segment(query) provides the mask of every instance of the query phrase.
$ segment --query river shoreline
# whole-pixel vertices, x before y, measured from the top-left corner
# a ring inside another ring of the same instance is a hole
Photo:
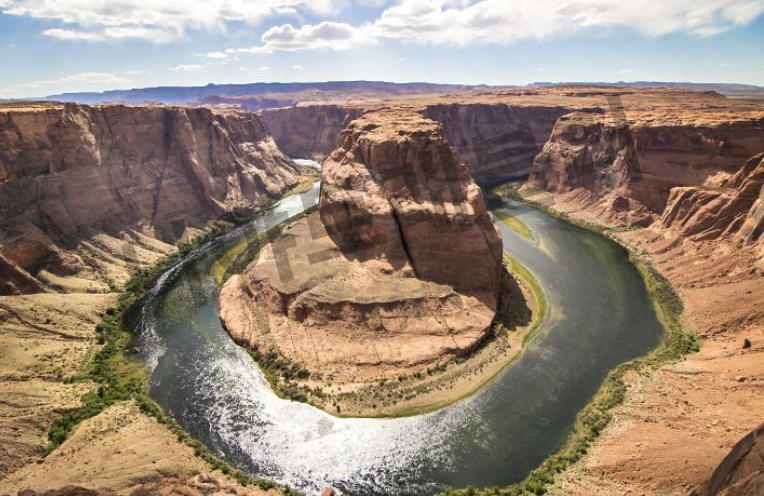
[[[586,230],[600,234],[619,244],[629,252],[629,260],[639,271],[659,318],[666,330],[659,346],[647,354],[622,363],[610,371],[598,391],[581,411],[577,414],[575,422],[561,449],[552,454],[521,482],[508,488],[510,496],[518,496],[529,493],[544,494],[555,484],[557,476],[585,459],[589,449],[612,420],[611,411],[624,402],[627,388],[624,378],[629,373],[639,373],[647,368],[652,369],[677,361],[688,355],[699,351],[700,344],[696,335],[685,331],[682,326],[683,303],[679,295],[668,280],[632,247],[616,236],[610,235],[610,231],[619,230],[576,219],[562,212],[555,211],[543,203],[530,200],[522,196],[517,183],[511,182],[495,186],[489,194],[502,198],[527,204],[556,218]],[[441,494],[449,496],[493,495],[493,489],[477,490],[468,488],[447,491]],[[517,228],[507,223],[512,230]]]
[[[317,174],[310,174],[294,188],[275,199],[268,200],[245,220],[227,221],[211,221],[206,230],[196,237],[177,246],[177,250],[161,258],[150,266],[139,269],[132,273],[121,291],[114,295],[114,304],[100,314],[101,320],[95,327],[95,333],[102,347],[96,350],[83,369],[63,379],[64,383],[81,384],[88,387],[78,406],[54,417],[48,430],[48,443],[41,454],[41,461],[69,439],[72,433],[93,418],[111,419],[117,411],[132,409],[157,422],[159,431],[165,430],[178,441],[179,445],[191,449],[191,457],[196,458],[225,479],[265,491],[276,490],[289,496],[297,496],[301,494],[287,487],[236,469],[199,441],[193,438],[149,396],[148,385],[150,373],[145,364],[135,357],[134,334],[125,327],[125,319],[136,303],[150,293],[157,282],[166,274],[185,263],[197,250],[252,222],[265,212],[276,202],[294,195],[303,193],[314,185]],[[184,452],[181,458],[188,457]]]
[[[231,473],[236,475],[238,479],[242,482],[249,480],[243,472],[237,471],[226,464],[221,466],[225,467],[230,467],[225,470],[221,469],[225,472]],[[189,443],[193,443],[195,449],[200,446],[204,446],[200,442],[192,439],[188,435],[184,433],[185,435],[183,436]],[[607,394],[605,395],[598,395],[598,397],[602,397],[601,401],[603,401],[606,403],[614,401],[612,394]],[[538,481],[541,473],[543,473],[538,471],[538,470],[534,471],[529,479],[530,482]],[[259,481],[262,479],[254,478],[250,478],[255,481]],[[269,487],[267,482],[261,482],[267,487]],[[167,416],[160,412],[162,411],[157,409],[159,414]],[[549,464],[542,464],[542,469]],[[153,405],[156,406],[156,404],[152,402]],[[200,453],[204,452],[200,449]],[[582,416],[579,414],[579,418]],[[606,382],[610,380],[609,378]],[[181,436],[179,434],[179,439]]]
[[[395,380],[374,380],[336,386],[329,381],[313,379],[318,371],[311,371],[311,380],[284,379],[283,372],[286,358],[272,352],[265,356],[242,345],[262,370],[271,387],[279,397],[309,404],[337,418],[401,418],[425,414],[441,409],[476,393],[512,363],[522,352],[523,346],[543,323],[548,309],[547,298],[543,289],[530,271],[506,253],[504,257],[504,269],[511,280],[504,280],[499,305],[500,309],[484,341],[467,355],[451,359],[446,363],[412,375],[400,376]],[[230,267],[239,255],[251,260],[255,253],[248,253],[237,245],[223,255],[227,263],[213,265],[216,274],[221,271],[216,267],[223,265]],[[249,240],[240,242],[259,251],[264,236],[259,235]],[[530,312],[530,321],[519,323],[517,314]],[[392,404],[385,401],[389,397],[401,398]],[[282,231],[284,224],[272,229],[273,233]],[[323,392],[320,396],[312,393],[317,390]]]

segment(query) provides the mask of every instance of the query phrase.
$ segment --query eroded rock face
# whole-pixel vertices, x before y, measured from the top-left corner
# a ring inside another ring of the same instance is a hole
[[[555,122],[562,116],[573,111],[570,107],[563,105],[554,106],[548,105],[524,106],[499,103],[453,103],[447,104],[428,105],[423,112],[425,117],[441,123],[448,141],[458,152],[467,165],[472,176],[477,183],[482,184],[525,176],[530,172],[534,159],[551,135]]]
[[[379,111],[352,122],[339,138],[338,147],[323,164],[319,212],[292,224],[278,240],[266,247],[245,274],[230,278],[221,293],[221,318],[236,341],[264,353],[273,348],[293,362],[347,382],[411,372],[467,352],[481,342],[495,314],[502,257],[501,238],[484,203],[481,192],[442,135],[439,124],[407,111]]]
[[[361,260],[385,260],[395,272],[411,268],[416,277],[472,291],[487,291],[495,296],[498,290],[502,248],[499,234],[485,205],[481,190],[472,180],[467,170],[443,136],[440,124],[413,113],[392,110],[372,113],[353,122],[340,136],[337,149],[323,165],[320,205],[321,219],[329,233],[344,252]]]
[[[189,227],[202,226],[209,220],[228,214],[251,211],[264,198],[277,195],[300,181],[300,169],[277,149],[262,118],[254,114],[197,108],[58,105],[43,104],[0,108],[0,252],[25,270],[35,272],[48,263],[60,271],[74,270],[78,261],[69,259],[59,245],[64,240],[70,243],[88,236],[89,229],[117,232],[127,228],[136,228],[155,238],[170,242],[176,242]]]
[[[533,185],[554,193],[578,193],[581,205],[606,222],[623,225],[649,225],[660,217],[668,203],[672,189],[678,187],[719,187],[736,172],[741,164],[764,148],[764,128],[759,121],[738,121],[712,125],[662,124],[614,122],[610,116],[585,113],[574,113],[559,119],[550,139],[536,159],[530,181]]]
[[[302,158],[315,158],[322,159],[330,154],[335,148],[338,136],[348,123],[362,114],[364,110],[360,107],[356,107],[328,104],[330,105],[309,105],[263,110],[262,114],[279,148],[291,157]]]
[[[681,235],[699,241],[731,236],[745,244],[754,244],[760,241],[764,225],[764,154],[759,154],[751,159],[731,178],[718,187],[684,187],[672,189],[667,206],[660,220],[660,226],[678,231]]]

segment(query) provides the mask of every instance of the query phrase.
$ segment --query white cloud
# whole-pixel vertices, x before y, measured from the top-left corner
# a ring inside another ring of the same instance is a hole
[[[225,53],[226,52],[214,51],[216,52],[200,53],[194,54],[198,57],[201,57],[213,60],[224,60],[229,58],[229,54]]]
[[[384,39],[395,39],[410,43],[466,45],[474,43],[506,45],[524,39],[546,39],[557,36],[566,36],[582,31],[595,34],[607,34],[615,30],[628,29],[652,37],[676,33],[707,37],[749,24],[764,12],[764,0],[665,0],[658,2],[650,0],[537,0],[530,2],[523,0],[400,0],[397,4],[384,10],[378,19],[356,26],[339,22],[326,22],[298,27],[288,24],[270,27],[262,37],[262,45],[246,48],[225,50],[230,55],[245,53],[270,53],[276,51],[303,51],[321,49],[343,50]]]
[[[739,64],[735,63],[721,63],[717,64],[717,67],[721,68],[734,67],[738,67]]]
[[[636,71],[632,69],[624,68],[619,71],[621,75],[622,74],[634,74]]]
[[[271,27],[262,35],[263,46],[257,48],[274,51],[298,51],[324,49],[345,50],[360,45],[375,42],[372,38],[366,34],[363,28],[357,28],[345,23],[331,22],[322,22],[316,25],[304,25],[298,29],[289,24]]]
[[[58,79],[40,80],[36,80],[26,83],[16,85],[17,89],[37,88],[54,87],[62,84],[71,83],[97,84],[95,85],[126,83],[131,80],[113,73],[101,72],[82,72],[64,76]]]
[[[291,68],[294,70],[303,70],[306,68],[301,65],[297,64],[296,64]]]
[[[249,48],[229,49],[226,50],[226,53],[231,54],[271,54],[272,50],[269,48],[261,46],[254,46]]]
[[[141,75],[142,73],[142,71],[138,70],[126,70],[122,71],[122,74],[129,75]]]
[[[99,41],[104,38],[102,34],[96,33],[79,31],[68,29],[49,29],[44,31],[42,35],[63,40]]]
[[[118,83],[128,82],[130,80],[114,74],[101,72],[84,72],[66,76],[59,81],[64,82],[81,82],[93,84]]]
[[[267,66],[262,66],[257,69],[262,72],[267,72],[271,70],[271,68]]]
[[[357,25],[325,20],[296,27],[288,23],[270,27],[263,36],[261,45],[206,54],[221,60],[233,59],[240,54],[264,54],[279,50],[296,51],[321,49],[342,50],[383,39],[395,39],[411,43],[464,45],[474,43],[507,44],[526,39],[545,39],[557,36],[569,36],[582,31],[599,35],[626,29],[652,37],[675,33],[707,37],[749,24],[764,12],[764,0],[565,0],[398,0],[384,10],[378,19]],[[96,0],[0,0],[0,9],[4,14],[42,19],[62,24],[43,33],[47,36],[63,40],[97,41],[139,39],[160,43],[181,39],[191,31],[203,29],[225,33],[230,24],[258,24],[268,19],[288,15],[297,18],[334,16],[353,3],[349,0],[146,0],[123,0],[108,2]],[[378,7],[386,4],[385,0],[354,0],[363,5]]]
[[[202,69],[204,66],[197,64],[188,64],[186,65],[179,65],[169,68],[170,71],[177,72],[196,72]]]
[[[227,49],[226,54],[233,56],[239,54],[269,54],[275,51],[305,51],[326,49],[331,50],[345,50],[361,45],[375,43],[376,40],[365,31],[366,25],[358,28],[345,23],[325,21],[315,25],[306,25],[296,28],[290,24],[285,24],[271,27],[262,36],[262,45],[247,48]]]
[[[648,36],[658,36],[678,32],[700,36],[710,36],[750,23],[764,12],[764,0],[664,0],[660,2],[649,0],[632,0],[628,2],[617,0],[537,0],[530,2],[519,0],[485,0],[470,2],[439,0],[402,0],[399,4],[384,11],[379,19],[368,27],[375,37],[436,44],[445,43],[466,44],[475,42],[505,44],[524,39],[542,39],[587,30],[601,33],[614,29],[631,29]]]
[[[243,22],[252,25],[274,16],[309,14],[324,16],[336,15],[349,3],[345,0],[185,0],[181,3],[176,0],[122,0],[118,1],[86,0],[0,0],[0,8],[4,14],[61,22],[67,28],[49,30],[45,35],[64,40],[100,41],[110,39],[138,38],[153,42],[160,43],[182,38],[188,31],[202,29],[225,32],[227,24]]]

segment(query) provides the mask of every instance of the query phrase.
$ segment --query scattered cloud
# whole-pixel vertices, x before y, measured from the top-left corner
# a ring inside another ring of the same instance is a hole
[[[516,0],[485,0],[473,2],[445,2],[441,0],[402,0],[399,4],[385,10],[379,19],[369,26],[373,36],[436,44],[445,43],[466,44],[474,42],[504,44],[524,39],[542,39],[583,30],[596,30],[601,32],[613,29],[629,28],[648,36],[658,36],[679,32],[705,37],[720,33],[738,26],[747,25],[764,12],[764,0],[666,0],[659,2],[648,0],[633,0],[629,2],[594,0],[537,0],[533,2],[523,2]]]
[[[126,78],[114,73],[102,72],[82,72],[64,76],[58,79],[36,80],[26,83],[19,84],[14,87],[17,89],[34,89],[52,87],[67,83],[78,83],[102,85],[125,83],[130,82],[130,79]]]
[[[230,55],[243,54],[271,54],[272,50],[269,48],[261,46],[254,46],[249,48],[229,49],[226,50],[226,53]]]
[[[68,29],[49,29],[44,31],[42,35],[63,40],[76,41],[99,41],[103,39],[103,35],[97,33],[85,32]]]
[[[64,82],[81,82],[95,84],[116,83],[129,82],[129,79],[120,76],[112,73],[98,72],[84,72],[66,76],[59,81]]]
[[[262,66],[257,69],[262,72],[267,72],[271,70],[271,68],[267,66]]]
[[[619,71],[621,75],[622,74],[634,74],[636,71],[632,69],[624,68]]]
[[[446,44],[450,45],[487,44],[507,45],[525,39],[546,39],[584,31],[605,35],[616,30],[629,29],[650,37],[679,33],[701,37],[708,37],[751,23],[764,12],[764,0],[667,0],[657,3],[651,0],[634,0],[627,2],[612,0],[537,0],[533,2],[513,0],[401,0],[382,12],[379,18],[356,26],[347,23],[325,21],[314,25],[308,24],[298,27],[288,24],[273,26],[262,35],[262,45],[246,48],[225,50],[229,56],[244,53],[271,53],[275,51],[305,51],[321,49],[342,50],[387,39],[423,44]]]
[[[717,64],[717,67],[723,68],[734,67],[738,67],[739,64],[735,63],[721,63]]]
[[[301,65],[297,64],[296,64],[291,68],[294,70],[303,70],[306,68]]]
[[[186,65],[179,65],[169,68],[170,71],[177,72],[196,72],[201,70],[204,66],[197,64],[188,64]]]
[[[223,60],[228,59],[230,55],[224,52],[216,51],[215,52],[201,53],[194,54],[198,57],[206,58],[212,60]]]
[[[49,29],[43,34],[63,40],[101,41],[111,39],[137,38],[157,43],[162,43],[182,38],[191,30],[205,29],[211,31],[225,32],[229,23],[259,24],[266,19],[279,16],[308,14],[322,16],[335,16],[350,3],[345,0],[187,0],[181,3],[176,0],[121,0],[117,2],[106,2],[99,0],[72,0],[64,1],[42,0],[0,0],[0,11],[7,15],[33,18],[63,23],[67,29]]]
[[[538,70],[538,72],[544,72],[545,70],[545,68],[543,67],[539,67]]]
[[[263,46],[258,48],[273,51],[300,51],[324,49],[337,50],[345,50],[359,45],[371,43],[375,41],[361,28],[357,28],[345,23],[331,22],[322,22],[316,25],[304,25],[298,29],[289,24],[275,26],[267,30],[262,36]]]
[[[16,49],[17,47],[17,45],[15,44],[11,44],[7,45],[7,48],[10,49]]]
[[[141,75],[143,72],[139,70],[125,70],[121,72],[121,73],[125,75]]]

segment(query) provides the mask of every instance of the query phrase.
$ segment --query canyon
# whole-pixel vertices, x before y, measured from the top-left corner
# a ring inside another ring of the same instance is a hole
[[[189,477],[202,466],[190,449],[181,445],[164,427],[132,406],[129,415],[121,404],[99,415],[87,437],[73,442],[71,457],[61,456],[63,468],[49,472],[57,457],[47,457],[44,465],[35,464],[48,441],[47,434],[51,419],[80,406],[82,395],[98,389],[92,382],[69,380],[82,373],[95,352],[102,348],[95,327],[117,303],[119,293],[130,275],[172,253],[182,244],[251,213],[299,184],[309,173],[278,150],[260,116],[234,111],[166,107],[90,106],[48,103],[0,105],[0,348],[3,358],[0,370],[1,411],[0,432],[0,494],[14,485],[6,478],[24,467],[39,474],[18,477],[52,489],[70,483],[86,482],[81,470],[72,460],[120,460],[90,482],[97,489],[130,487],[143,478],[165,473]]]
[[[397,367],[434,365],[437,353],[467,349],[479,341],[495,310],[500,260],[478,185],[487,188],[505,179],[529,179],[520,194],[559,213],[600,228],[647,259],[676,287],[685,302],[684,327],[702,338],[701,352],[645,373],[627,375],[625,401],[612,410],[613,420],[581,461],[555,479],[550,495],[637,494],[675,495],[703,489],[717,465],[738,440],[759,425],[764,407],[764,316],[760,304],[764,296],[763,190],[764,108],[760,104],[675,88],[646,88],[562,86],[336,104],[307,104],[263,110],[260,116],[226,109],[18,104],[0,106],[0,271],[3,283],[0,310],[4,352],[3,389],[13,401],[0,428],[4,449],[0,463],[0,485],[20,489],[31,484],[44,491],[78,479],[77,467],[57,482],[43,476],[55,461],[49,457],[31,466],[53,413],[75,407],[88,386],[59,380],[81,368],[96,344],[93,329],[131,271],[176,250],[173,244],[204,232],[210,220],[243,214],[299,183],[302,173],[287,157],[325,157],[320,212],[293,224],[289,231],[309,250],[294,258],[293,269],[310,265],[309,252],[327,250],[326,271],[312,280],[296,269],[286,283],[279,273],[276,252],[267,249],[249,272],[230,278],[223,289],[223,317],[238,342],[260,344],[251,308],[234,304],[263,290],[270,329],[283,329],[295,323],[325,332],[338,321],[364,325],[375,317],[355,299],[331,291],[337,272],[357,283],[353,297],[367,297],[359,289],[374,284],[376,306],[389,276],[410,282],[415,307],[466,309],[452,303],[456,294],[473,312],[474,322],[461,321],[438,328],[456,330],[467,339],[454,349],[429,336],[439,351],[424,355],[411,351]],[[148,449],[116,478],[91,484],[97,490],[126,490],[147,474],[191,477],[201,462],[168,435],[160,452]],[[435,178],[445,192],[464,195],[467,214],[419,208],[431,199],[417,196],[406,176],[380,181],[390,164],[403,164],[418,172],[410,178]],[[488,253],[475,271],[430,254],[445,235],[453,249]],[[100,417],[76,438],[78,455],[125,457],[113,444],[94,448]],[[168,433],[157,422],[139,416],[147,424],[134,432],[137,445]],[[353,355],[324,351],[313,363],[298,352],[291,357],[314,368],[322,358],[342,364]],[[430,231],[439,222],[465,224],[468,236]],[[384,232],[393,244],[367,245],[364,241]],[[438,149],[435,167],[415,152]],[[400,310],[390,309],[390,321],[403,330]],[[176,458],[177,462],[155,471],[154,462]],[[350,200],[358,193],[372,200],[360,205]],[[371,221],[359,225],[351,221],[351,212]],[[456,176],[441,175],[444,159]],[[122,419],[125,413],[108,411],[108,415]],[[415,222],[424,211],[427,222]]]
[[[58,105],[39,104],[26,108],[0,107],[0,213],[1,269],[10,276],[0,290],[7,294],[48,285],[65,284],[60,278],[85,279],[115,285],[125,281],[98,270],[109,255],[98,256],[125,243],[125,258],[136,263],[145,250],[154,251],[148,238],[172,245],[205,227],[208,221],[244,214],[299,183],[302,170],[276,148],[262,119],[247,113],[164,107],[141,108],[119,106],[87,107],[74,104]]]
[[[626,404],[615,409],[613,422],[593,448],[585,463],[567,472],[552,488],[552,494],[683,494],[691,488],[702,488],[721,459],[737,440],[758,425],[764,370],[760,301],[764,296],[763,251],[761,239],[761,154],[764,149],[764,109],[757,103],[729,99],[715,92],[696,92],[674,89],[597,88],[572,86],[539,89],[498,91],[489,94],[408,100],[399,104],[441,122],[444,132],[476,178],[489,187],[495,178],[529,177],[522,196],[577,220],[606,229],[622,243],[644,255],[675,285],[685,302],[685,327],[703,338],[701,351],[677,365],[660,368],[648,378],[629,376]],[[337,134],[339,123],[313,120],[312,133]],[[321,115],[321,111],[337,113],[337,106],[313,106],[309,113]],[[346,105],[346,112],[369,112],[373,105]],[[269,120],[276,121],[290,110],[269,110]],[[288,132],[274,135],[278,144],[292,140]]]
[[[323,162],[319,211],[289,226],[281,237],[266,247],[244,274],[232,276],[221,291],[221,318],[234,340],[265,355],[276,353],[302,369],[312,388],[353,389],[430,371],[468,353],[484,341],[496,313],[502,265],[501,238],[486,207],[482,193],[444,137],[440,124],[414,113],[392,109],[365,113],[341,131],[335,151]],[[354,412],[335,401],[335,408],[346,414]]]

